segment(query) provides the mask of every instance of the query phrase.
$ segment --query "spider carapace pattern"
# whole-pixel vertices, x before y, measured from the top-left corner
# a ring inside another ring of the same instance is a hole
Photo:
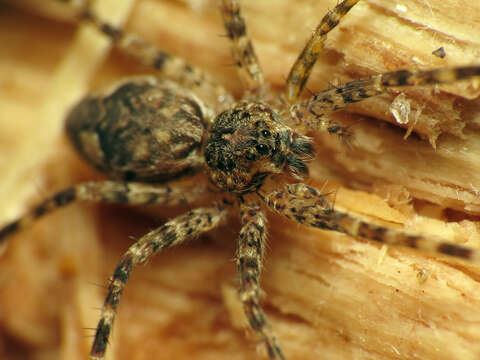
[[[80,1],[80,20],[92,23],[122,51],[156,71],[157,76],[140,76],[125,79],[104,91],[87,96],[71,110],[66,121],[67,134],[77,150],[88,162],[107,176],[109,180],[78,184],[57,193],[23,216],[0,229],[0,241],[25,228],[38,218],[62,206],[81,200],[85,201],[143,205],[147,204],[174,205],[191,202],[207,195],[217,197],[210,207],[197,208],[171,220],[140,238],[125,252],[109,280],[107,293],[90,352],[90,359],[103,359],[123,290],[133,269],[160,251],[225,224],[231,214],[240,213],[241,227],[235,256],[239,278],[239,296],[250,326],[265,346],[270,360],[286,358],[260,304],[260,282],[267,231],[265,211],[270,210],[303,225],[339,232],[387,244],[401,245],[427,252],[444,254],[476,262],[480,260],[479,251],[368,222],[336,206],[322,191],[298,181],[308,176],[308,161],[315,159],[312,140],[287,124],[303,125],[307,130],[323,131],[345,138],[349,130],[329,119],[329,115],[353,103],[384,93],[388,88],[442,84],[480,76],[480,66],[469,66],[422,71],[401,70],[354,81],[322,91],[305,100],[300,97],[327,35],[360,0],[346,0],[339,3],[323,18],[291,69],[282,96],[270,94],[239,8],[239,1],[223,0],[220,6],[226,32],[232,44],[232,55],[245,88],[244,96],[237,101],[221,86],[217,84],[206,74],[182,59],[164,52],[134,35],[125,32],[97,18],[85,2]],[[165,183],[199,173],[205,172],[211,182],[209,187],[178,188]]]

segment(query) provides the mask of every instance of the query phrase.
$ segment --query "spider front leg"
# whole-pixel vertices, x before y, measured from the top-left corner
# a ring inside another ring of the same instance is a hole
[[[367,221],[329,202],[327,198],[316,188],[300,183],[286,185],[284,190],[275,191],[262,197],[266,205],[272,210],[285,216],[290,219],[303,225],[341,232],[348,235],[391,245],[402,246],[418,249],[426,253],[443,254],[463,259],[473,263],[480,263],[480,251],[447,242],[441,239],[429,237],[379,225]]]
[[[469,66],[420,71],[401,70],[372,76],[372,77],[352,81],[335,88],[328,89],[320,92],[307,101],[298,106],[302,111],[304,121],[306,126],[324,129],[325,117],[334,112],[342,109],[350,104],[362,101],[368,98],[382,94],[386,92],[388,88],[397,87],[408,87],[445,84],[480,76],[480,65]]]
[[[252,90],[259,89],[264,83],[264,76],[252,43],[247,33],[245,21],[241,14],[240,9],[239,2],[235,0],[222,0],[221,11],[225,27],[228,37],[232,43],[232,56],[239,71],[239,75],[246,85],[248,89]]]
[[[264,248],[267,236],[265,215],[257,204],[241,204],[240,208],[242,225],[237,246],[236,259],[240,285],[239,295],[244,307],[245,313],[251,328],[260,335],[261,341],[265,343],[267,350],[270,359],[285,359],[281,349],[278,344],[275,336],[260,304],[260,277],[262,269]]]
[[[105,353],[110,333],[112,329],[116,312],[123,290],[134,267],[149,260],[155,253],[183,242],[187,239],[198,236],[221,225],[227,219],[227,211],[220,207],[212,207],[210,208],[202,208],[196,209],[169,221],[159,228],[150,232],[141,238],[126,251],[116,268],[108,284],[108,291],[97,327],[94,340],[90,354],[90,359],[95,360],[100,360],[104,358]]]
[[[18,219],[0,228],[0,243],[4,242],[9,236],[26,228],[39,218],[59,208],[76,201],[84,201],[138,205],[149,205],[153,204],[174,206],[173,205],[189,203],[195,200],[204,192],[204,188],[198,185],[189,189],[179,187],[161,186],[156,186],[148,184],[119,182],[111,181],[103,181],[101,182],[88,182],[78,184],[58,192],[35,207],[30,211]]]
[[[309,40],[294,64],[289,73],[285,89],[285,95],[288,103],[293,104],[301,93],[305,86],[314,65],[319,55],[323,49],[327,34],[338,25],[343,16],[347,14],[350,9],[361,0],[345,0],[336,5],[334,9],[328,12],[317,27],[310,40]]]

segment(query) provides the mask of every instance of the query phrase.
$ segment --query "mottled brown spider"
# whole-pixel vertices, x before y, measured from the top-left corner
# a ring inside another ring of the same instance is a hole
[[[90,354],[90,359],[103,359],[122,292],[134,267],[146,261],[155,253],[225,224],[229,215],[239,208],[242,226],[237,247],[236,258],[240,284],[239,292],[249,324],[265,345],[270,359],[285,359],[284,355],[260,305],[260,278],[267,232],[264,208],[277,212],[300,224],[344,233],[383,243],[407,246],[428,252],[445,254],[477,262],[480,254],[471,249],[369,223],[333,205],[321,191],[302,183],[288,183],[281,188],[278,182],[305,178],[308,174],[307,161],[315,157],[310,138],[286,125],[291,123],[304,124],[307,128],[344,136],[348,136],[348,130],[328,118],[328,114],[342,109],[352,103],[383,93],[389,87],[430,85],[448,83],[480,75],[480,65],[416,72],[401,70],[354,81],[321,92],[306,100],[299,99],[327,35],[359,0],[344,0],[323,18],[312,37],[290,71],[282,100],[269,95],[263,79],[263,74],[246,29],[237,0],[222,0],[221,9],[227,34],[233,45],[233,58],[246,87],[245,96],[237,101],[199,69],[174,56],[161,51],[137,37],[105,23],[85,6],[81,16],[83,20],[91,22],[121,50],[156,70],[160,77],[146,76],[125,79],[105,91],[88,96],[72,109],[66,120],[67,133],[79,153],[91,164],[112,180],[82,183],[59,192],[36,207],[30,212],[0,229],[0,240],[4,240],[50,211],[78,200],[142,205],[147,204],[173,205],[193,201],[205,195],[219,197],[210,207],[198,208],[171,220],[142,237],[125,252],[109,281],[108,290]],[[165,183],[206,170],[212,189],[171,187]],[[163,80],[162,75],[174,80]],[[208,94],[203,100],[199,94]]]

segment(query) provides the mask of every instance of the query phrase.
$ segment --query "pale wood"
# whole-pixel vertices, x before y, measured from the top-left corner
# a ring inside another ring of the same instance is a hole
[[[426,256],[417,252],[365,243],[335,233],[309,229],[270,215],[270,241],[263,282],[267,312],[289,359],[477,359],[480,355],[480,291],[478,267],[442,257]],[[400,90],[348,109],[347,113],[337,115],[340,122],[352,123],[354,138],[350,149],[332,136],[316,136],[319,157],[312,165],[311,183],[321,187],[324,179],[330,179],[329,189],[338,189],[336,202],[377,221],[438,236],[478,248],[480,240],[475,216],[480,213],[479,137],[478,84],[474,81],[438,88],[403,91],[411,105],[413,121],[421,108],[412,136],[403,139],[410,122],[399,127],[389,108]],[[91,283],[104,284],[133,234],[136,238],[162,221],[149,219],[131,210],[80,205],[62,210],[15,238],[0,260],[0,359],[83,359],[91,340],[85,327],[95,327],[103,291]],[[0,146],[0,224],[56,189],[86,179],[98,178],[72,152],[60,134],[62,112],[85,91],[86,84],[96,88],[121,75],[139,72],[136,64],[113,53],[97,72],[93,72],[106,50],[92,54],[93,43],[82,50],[82,40],[74,36],[75,26],[5,7],[0,14]],[[160,256],[134,273],[126,291],[109,356],[116,359],[252,359],[256,353],[254,337],[245,335],[240,305],[235,300],[235,269],[232,261],[238,224]],[[384,1],[364,0],[333,33],[307,87],[313,91],[359,77],[402,68],[410,69],[469,64],[480,58],[480,3],[475,0]],[[215,1],[168,1],[138,0],[126,26],[174,54],[180,55],[205,69],[236,95],[241,92],[229,55]],[[318,21],[337,1],[243,1],[245,16],[268,81],[276,92],[281,88],[289,68]],[[69,58],[77,60],[68,77],[59,77],[59,65]],[[46,104],[59,105],[50,120],[42,116]],[[37,4],[36,11],[45,11],[45,0],[30,0],[22,5]],[[448,56],[441,60],[430,53],[443,45]],[[184,210],[159,210],[159,217],[166,218]],[[55,18],[64,11],[47,10]]]

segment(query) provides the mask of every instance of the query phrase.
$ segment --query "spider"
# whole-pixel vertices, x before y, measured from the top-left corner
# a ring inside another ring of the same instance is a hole
[[[251,43],[247,37],[245,25],[236,1],[223,1],[221,6],[227,33],[233,44],[233,56],[247,89],[244,97],[236,102],[221,86],[215,84],[201,71],[179,59],[155,49],[141,40],[107,24],[86,9],[82,18],[93,23],[121,49],[162,73],[178,77],[177,83],[153,77],[139,77],[126,79],[105,91],[87,97],[74,108],[67,119],[67,132],[78,150],[90,163],[110,177],[111,181],[83,183],[59,192],[23,217],[5,226],[0,232],[3,238],[14,233],[49,211],[77,200],[101,201],[115,203],[175,205],[211,193],[225,193],[210,207],[195,209],[170,221],[144,236],[125,253],[112,276],[91,353],[93,359],[103,358],[121,293],[134,266],[145,261],[154,253],[224,224],[228,214],[238,207],[242,221],[236,256],[240,282],[240,294],[249,323],[265,345],[270,358],[285,358],[260,305],[259,284],[266,233],[265,207],[301,224],[338,231],[376,241],[408,246],[476,261],[478,254],[470,249],[442,242],[438,244],[422,237],[366,222],[342,210],[317,189],[297,182],[278,189],[279,180],[302,179],[308,175],[307,161],[313,158],[314,152],[310,139],[285,124],[291,122],[302,123],[317,130],[339,135],[348,135],[347,129],[329,120],[328,114],[369,97],[383,93],[387,87],[428,85],[466,79],[480,74],[480,68],[475,66],[419,72],[399,71],[353,82],[320,92],[305,102],[299,99],[324,38],[357,2],[348,0],[338,4],[324,19],[292,69],[287,80],[285,96],[282,101],[269,96],[264,84],[262,72]],[[214,190],[178,189],[164,183],[197,173],[205,169]],[[201,101],[197,93],[209,93],[211,97]]]

